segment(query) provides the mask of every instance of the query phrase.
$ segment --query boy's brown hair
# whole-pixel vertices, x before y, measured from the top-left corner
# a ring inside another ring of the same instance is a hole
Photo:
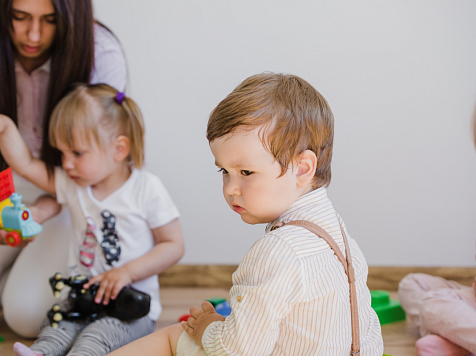
[[[233,133],[237,128],[250,129],[262,125],[267,128],[262,136],[263,144],[281,165],[282,176],[286,171],[288,166],[296,156],[306,150],[312,150],[317,155],[317,163],[313,186],[315,188],[329,185],[331,178],[331,166],[334,128],[333,115],[327,102],[321,94],[305,80],[297,76],[271,73],[263,73],[249,77],[233,90],[211,113],[207,128],[207,139],[211,142],[218,138]]]
[[[80,133],[88,141],[92,139],[99,147],[103,147],[113,141],[118,135],[125,135],[130,140],[130,152],[126,160],[137,168],[141,169],[144,159],[144,124],[142,114],[136,103],[131,98],[125,97],[120,104],[116,98],[118,91],[107,84],[78,84],[72,91],[61,100],[55,108],[50,119],[49,136],[52,147],[57,147],[57,141],[61,140],[68,144],[70,148],[74,148],[74,133]]]

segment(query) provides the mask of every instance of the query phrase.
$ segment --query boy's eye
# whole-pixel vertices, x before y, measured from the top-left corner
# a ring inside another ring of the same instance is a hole
[[[75,156],[80,157],[82,154],[82,152],[78,151],[72,151]]]
[[[227,172],[224,168],[220,168],[218,171],[218,172],[222,172],[222,174],[228,174],[228,170]]]
[[[251,175],[253,172],[251,171],[246,170],[242,170],[241,173],[242,175],[247,176]]]

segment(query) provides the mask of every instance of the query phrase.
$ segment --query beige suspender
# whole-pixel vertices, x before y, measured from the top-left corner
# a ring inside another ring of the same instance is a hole
[[[351,355],[360,355],[360,345],[359,326],[357,302],[354,271],[350,251],[346,235],[341,224],[340,226],[345,245],[346,257],[344,257],[336,242],[334,240],[326,231],[319,226],[306,220],[296,220],[284,224],[279,222],[274,225],[272,229],[273,230],[284,225],[292,225],[304,228],[312,232],[327,242],[342,264],[348,277],[350,296],[351,318],[352,336]]]

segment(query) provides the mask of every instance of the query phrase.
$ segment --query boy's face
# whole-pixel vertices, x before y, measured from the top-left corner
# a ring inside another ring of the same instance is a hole
[[[276,219],[289,208],[292,203],[302,194],[302,190],[297,186],[296,171],[291,165],[284,175],[280,177],[281,167],[270,152],[265,149],[259,137],[260,126],[250,131],[238,130],[233,133],[217,139],[210,143],[210,147],[215,158],[215,162],[223,175],[223,194],[230,208],[240,215],[243,221],[250,224],[268,223]]]

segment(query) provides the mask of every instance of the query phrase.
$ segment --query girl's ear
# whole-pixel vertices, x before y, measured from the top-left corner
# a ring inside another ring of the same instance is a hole
[[[130,152],[130,139],[123,135],[120,135],[115,139],[114,144],[114,158],[117,162],[121,162],[128,157],[128,156]]]
[[[297,163],[297,171],[296,175],[297,181],[298,186],[304,187],[312,183],[315,175],[317,163],[317,159],[316,155],[313,151],[309,150],[304,150],[297,158],[298,162]]]

